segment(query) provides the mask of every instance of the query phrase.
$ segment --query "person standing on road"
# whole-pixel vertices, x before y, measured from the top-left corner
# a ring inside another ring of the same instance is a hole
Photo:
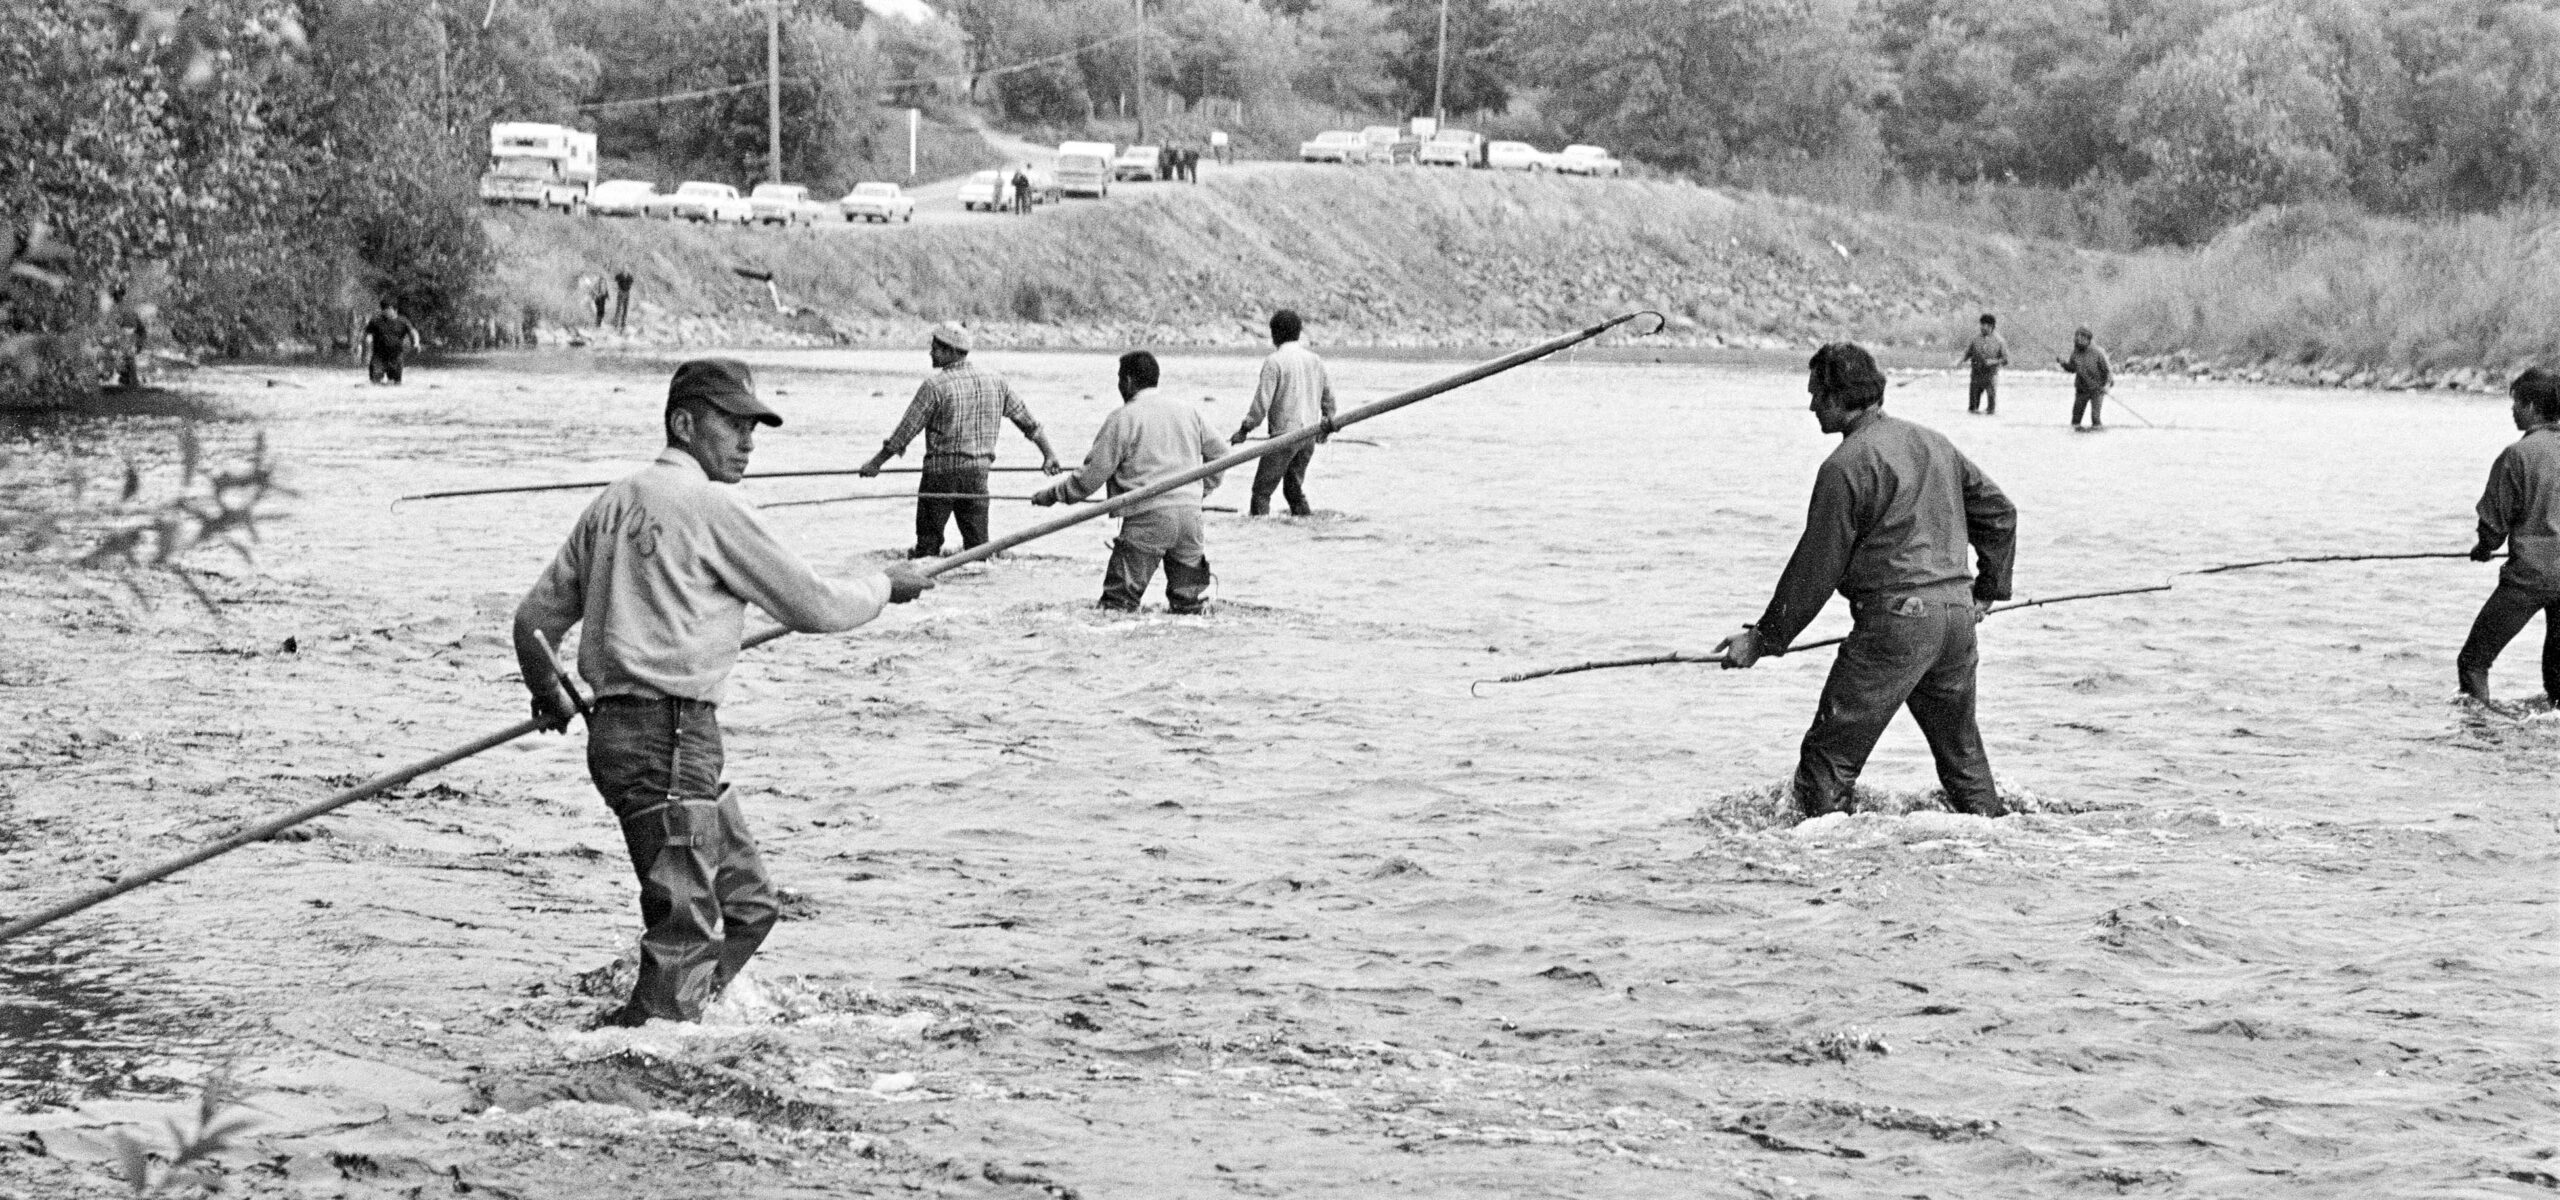
[[[1979,333],[1969,344],[1959,361],[1960,365],[1969,364],[1971,369],[1968,396],[1968,413],[1979,412],[1985,415],[1996,415],[1998,373],[2008,362],[2008,354],[2004,340],[1997,333],[1996,314],[1983,313],[1979,321]]]
[[[968,361],[973,342],[968,329],[952,322],[935,328],[929,341],[929,355],[935,370],[920,386],[904,416],[876,454],[858,470],[863,477],[876,477],[885,462],[900,456],[920,432],[927,438],[920,483],[913,559],[941,556],[946,526],[956,519],[965,550],[988,541],[989,479],[1000,421],[1009,420],[1042,452],[1042,470],[1054,474],[1064,468],[1035,418],[1003,378]]]
[[[1033,202],[1028,164],[1016,169],[1011,179],[1013,209],[1017,215],[1030,215],[1033,209]]]
[[[718,704],[740,648],[749,603],[790,629],[810,634],[852,629],[935,585],[903,563],[847,584],[827,581],[778,541],[734,488],[747,467],[758,425],[780,426],[782,418],[757,398],[749,368],[729,359],[685,362],[673,375],[664,415],[666,446],[654,463],[612,485],[591,503],[514,615],[513,640],[535,719],[547,730],[564,730],[574,710],[551,652],[570,628],[584,622],[577,668],[595,694],[589,709],[587,762],[591,780],[619,821],[638,884],[643,927],[637,983],[611,1024],[635,1026],[653,1018],[692,1022],[757,952],[778,917],[774,891],[739,805],[726,786]]]
[[[2511,384],[2511,418],[2522,436],[2498,454],[2478,506],[2478,539],[2470,557],[2487,562],[2503,544],[2510,550],[2495,590],[2479,611],[2456,661],[2461,694],[2482,701],[2490,700],[2489,673],[2497,657],[2538,611],[2546,620],[2541,666],[2546,703],[2560,706],[2560,374],[2538,367],[2523,372]]]
[[[367,348],[368,379],[374,384],[400,385],[403,377],[402,359],[406,350],[421,343],[414,326],[401,316],[393,299],[387,296],[380,299],[379,310],[366,324],[363,330]]]
[[[1310,517],[1315,513],[1304,492],[1304,481],[1318,443],[1329,439],[1336,411],[1335,400],[1323,362],[1299,342],[1303,323],[1294,310],[1280,309],[1269,318],[1270,337],[1276,348],[1262,363],[1256,393],[1233,440],[1240,442],[1248,439],[1257,425],[1267,421],[1269,437],[1279,437],[1309,425],[1322,424],[1326,433],[1287,452],[1268,454],[1258,460],[1248,515],[1268,516],[1273,491],[1282,489],[1293,517]]]
[[[2017,526],[2015,508],[1999,489],[1941,434],[1882,412],[1885,380],[1868,353],[1852,342],[1821,347],[1810,360],[1810,408],[1824,431],[1844,438],[1817,473],[1806,528],[1763,615],[1716,646],[1727,668],[1749,668],[1762,655],[1781,654],[1837,591],[1849,601],[1855,625],[1831,667],[1791,785],[1792,802],[1803,819],[1854,809],[1854,783],[1894,712],[1907,705],[1928,741],[1949,809],[1985,817],[2005,815],[1976,723],[1976,627],[1987,604],[2009,597]],[[1978,576],[1966,561],[1969,543],[1980,568]]]
[[[1062,502],[1078,502],[1107,487],[1110,496],[1138,490],[1227,455],[1229,446],[1210,431],[1197,406],[1158,394],[1160,366],[1150,352],[1136,351],[1121,356],[1116,383],[1125,405],[1105,418],[1079,471],[1036,492],[1031,503],[1044,508]],[[1201,501],[1218,487],[1223,475],[1211,475],[1194,485],[1185,485],[1118,511],[1122,524],[1107,565],[1100,607],[1135,612],[1160,563],[1164,568],[1169,611],[1186,615],[1203,613],[1213,577],[1206,557]]]
[[[636,279],[627,267],[617,269],[612,278],[615,293],[613,323],[618,333],[626,332],[630,294]]]
[[[2088,429],[2102,429],[2102,404],[2112,382],[2111,364],[2105,352],[2094,345],[2092,331],[2083,326],[2074,332],[2074,348],[2069,355],[2058,360],[2061,369],[2073,375],[2075,394],[2072,415],[2072,427],[2079,430],[2084,409],[2088,418]]]

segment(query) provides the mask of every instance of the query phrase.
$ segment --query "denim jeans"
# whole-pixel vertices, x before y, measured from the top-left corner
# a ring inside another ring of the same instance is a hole
[[[1968,412],[1979,411],[1996,414],[1997,396],[1997,372],[1975,372],[1970,377],[1968,395]]]
[[[964,549],[973,548],[989,540],[988,529],[989,501],[922,498],[918,500],[915,543],[910,558],[940,557],[947,525],[956,518]],[[963,467],[930,467],[920,473],[919,493],[959,493],[982,496],[988,493],[989,472],[982,464]]]
[[[2076,393],[2072,413],[2072,423],[2075,428],[2080,427],[2084,409],[2088,418],[2089,426],[2093,428],[2102,426],[2102,410],[2105,393],[2102,391],[2093,393]]]
[[[643,924],[638,981],[620,1019],[632,1023],[651,1018],[697,1021],[704,1003],[729,983],[759,948],[778,917],[773,889],[737,802],[720,782],[724,753],[714,704],[617,696],[600,698],[589,721],[588,767],[594,784],[620,822],[638,883]]]
[[[2541,665],[2545,695],[2560,704],[2560,591],[2539,592],[2502,581],[2483,605],[2457,658],[2458,683],[2464,694],[2489,699],[2488,675],[2498,656],[2538,611],[2546,617]]]
[[[1206,559],[1201,510],[1190,506],[1166,506],[1124,516],[1107,565],[1101,606],[1130,612],[1136,610],[1161,561],[1165,569],[1168,606],[1173,613],[1201,613],[1213,577]]]
[[[1821,696],[1815,720],[1803,740],[1792,792],[1802,817],[1853,809],[1852,788],[1880,736],[1896,712],[1907,705],[1930,746],[1948,806],[1958,812],[1995,817],[2008,811],[1998,795],[1976,721],[1977,615],[1969,598],[1900,597],[1866,600],[1853,606],[1855,626],[1835,659]]]
[[[1314,515],[1304,491],[1304,481],[1315,451],[1315,443],[1309,442],[1287,452],[1266,455],[1258,460],[1251,495],[1249,514],[1255,516],[1267,515],[1274,490],[1282,491],[1293,515],[1303,517]]]

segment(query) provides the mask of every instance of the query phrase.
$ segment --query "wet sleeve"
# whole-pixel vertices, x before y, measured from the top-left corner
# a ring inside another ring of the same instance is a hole
[[[1804,532],[1781,577],[1771,601],[1756,625],[1763,654],[1780,654],[1820,612],[1842,579],[1856,541],[1856,498],[1848,469],[1835,459],[1826,461],[1818,472]]]
[[[1060,499],[1070,502],[1081,502],[1102,489],[1117,471],[1127,450],[1125,407],[1108,416],[1097,431],[1094,441],[1082,466],[1068,478],[1053,486]]]
[[[1001,393],[1003,413],[1027,438],[1038,439],[1042,428],[1023,402],[1008,384],[1000,381],[998,385]]]
[[[2507,541],[2515,523],[2520,489],[2516,449],[2512,446],[2501,452],[2494,462],[2482,496],[2476,508],[2478,523],[2478,541],[2473,553],[2493,552]]]
[[[751,507],[736,497],[722,496],[706,502],[706,518],[714,525],[712,542],[718,549],[712,568],[722,584],[784,626],[800,633],[829,633],[853,628],[874,619],[889,601],[889,583],[884,573],[847,583],[836,583],[821,578],[805,561],[778,541]]]
[[[1975,553],[1977,571],[1972,593],[1977,601],[1986,603],[2007,600],[2012,593],[2016,537],[2016,509],[2002,491],[1976,466],[1959,453],[1958,458],[1963,485],[1968,540]]]
[[[892,458],[902,455],[914,438],[920,434],[938,406],[940,392],[931,379],[921,385],[901,420],[883,444]]]

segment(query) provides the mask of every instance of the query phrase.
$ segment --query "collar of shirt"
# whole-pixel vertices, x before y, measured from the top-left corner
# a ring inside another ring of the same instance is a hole
[[[675,467],[687,472],[694,478],[709,482],[708,477],[698,462],[689,452],[674,446],[666,446],[654,460],[653,465]]]

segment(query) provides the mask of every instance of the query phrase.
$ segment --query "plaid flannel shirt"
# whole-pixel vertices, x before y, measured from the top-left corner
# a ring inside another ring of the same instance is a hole
[[[964,360],[930,375],[920,386],[904,417],[883,444],[891,458],[899,457],[920,432],[927,436],[923,466],[928,470],[992,464],[1001,420],[1010,420],[1027,437],[1038,438],[1041,426],[1001,377]]]

